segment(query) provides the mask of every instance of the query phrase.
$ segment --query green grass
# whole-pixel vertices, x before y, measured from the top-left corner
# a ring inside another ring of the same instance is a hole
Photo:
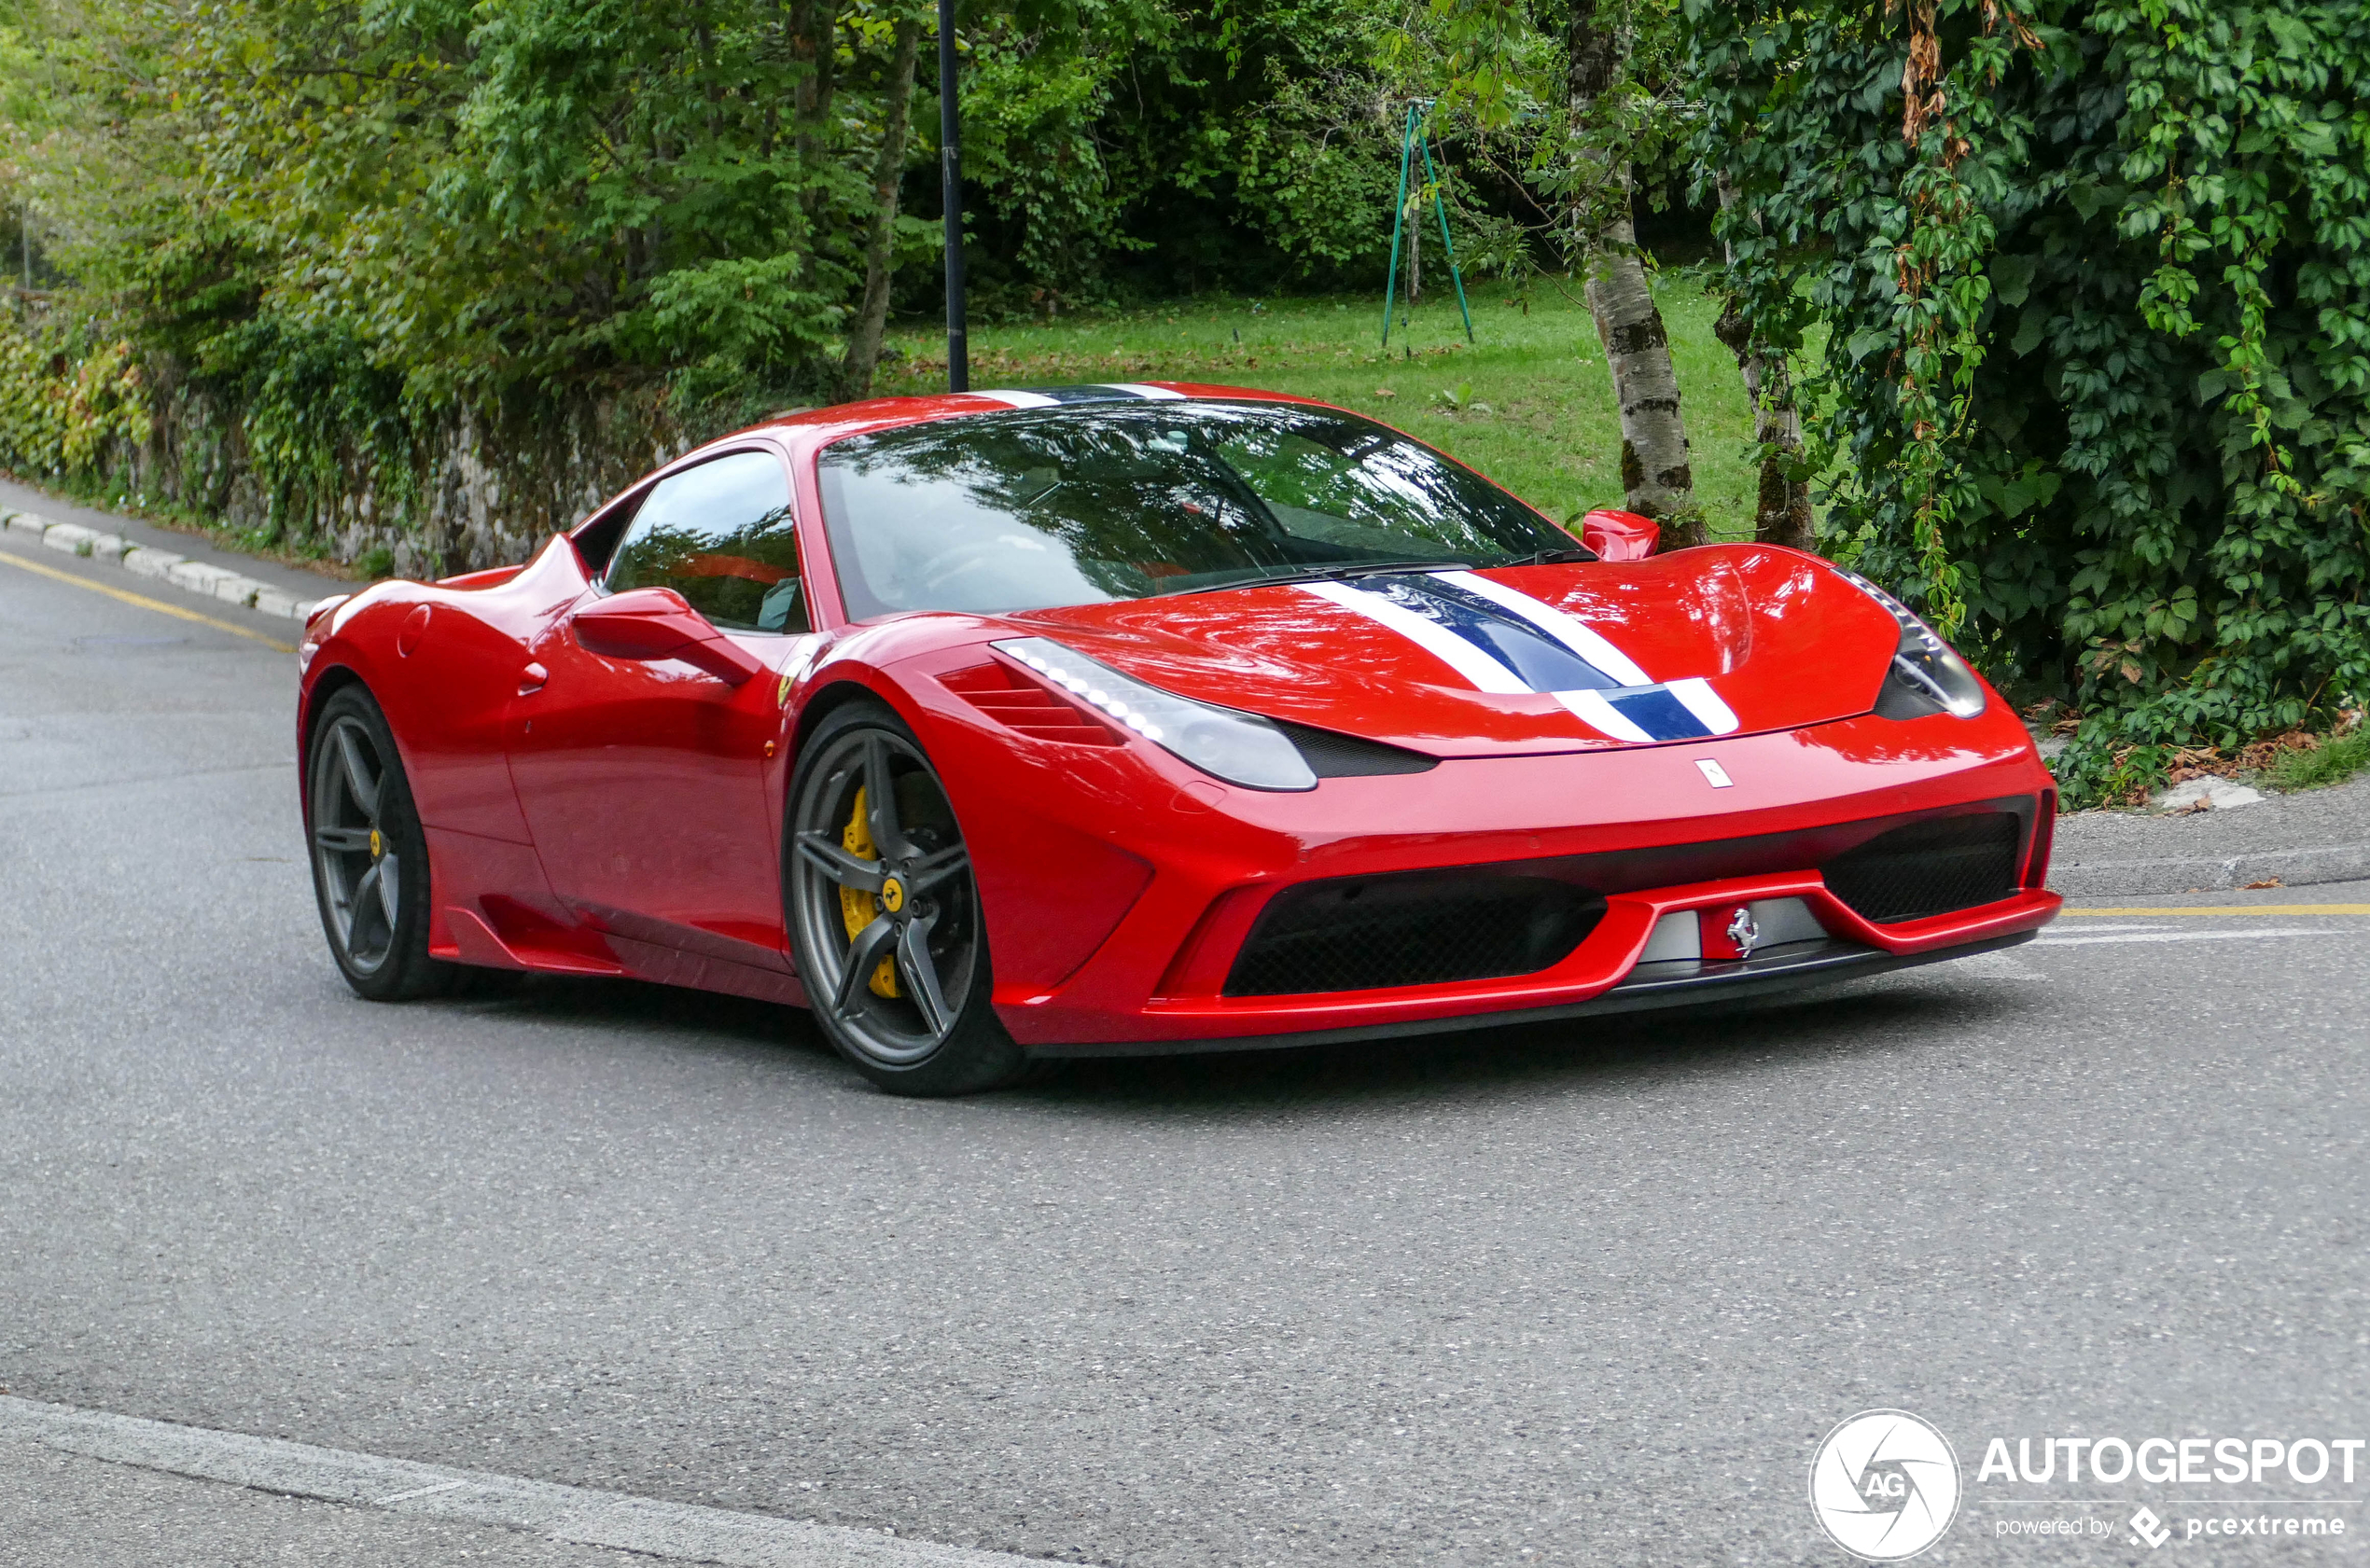
[[[1526,312],[1505,288],[1487,284],[1471,292],[1475,343],[1466,345],[1454,294],[1428,294],[1408,329],[1394,324],[1387,355],[1380,350],[1380,295],[1254,302],[1205,298],[1126,312],[977,328],[969,334],[972,385],[983,388],[1143,380],[1201,382],[1273,390],[1320,398],[1379,418],[1454,454],[1559,520],[1587,507],[1622,505],[1617,410],[1600,345],[1585,306],[1542,283]],[[1741,455],[1750,437],[1750,412],[1733,354],[1711,333],[1719,306],[1692,273],[1663,272],[1655,288],[1670,336],[1689,432],[1697,498],[1717,534],[1750,536],[1757,479]],[[875,390],[885,395],[942,390],[945,359],[942,335],[921,328],[891,335],[904,359],[885,363]],[[1453,409],[1439,399],[1469,383],[1471,408]]]
[[[2352,734],[2330,739],[2314,750],[2285,752],[2266,771],[2266,779],[2274,787],[2287,791],[2315,788],[2344,783],[2370,765],[2370,733],[2359,730]]]

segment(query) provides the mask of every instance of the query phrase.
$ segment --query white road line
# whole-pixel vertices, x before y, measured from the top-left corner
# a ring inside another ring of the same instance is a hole
[[[895,1537],[866,1530],[824,1525],[421,1464],[209,1429],[179,1425],[0,1395],[0,1434],[102,1461],[287,1494],[531,1532],[557,1540],[611,1547],[666,1560],[724,1564],[732,1568],[1045,1568],[1040,1560]]]
[[[2321,928],[2268,928],[2251,930],[2214,931],[2164,931],[2060,937],[2044,936],[2030,945],[2039,948],[2112,943],[2146,943],[2328,936],[2357,936],[2361,933]]]
[[[1975,979],[2023,982],[2048,982],[2052,978],[2045,971],[2023,961],[2010,952],[1987,952],[1955,960],[1926,972],[1945,979]]]
[[[432,1486],[416,1488],[374,1500],[375,1506],[383,1507],[396,1503],[438,1492],[454,1490],[473,1483],[461,1480],[453,1480]]]

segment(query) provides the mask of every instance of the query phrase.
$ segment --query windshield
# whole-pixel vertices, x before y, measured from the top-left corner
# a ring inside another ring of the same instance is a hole
[[[992,614],[1344,574],[1373,566],[1492,566],[1550,554],[1589,560],[1573,540],[1527,506],[1428,448],[1353,415],[1286,405],[1159,404],[968,417],[913,425],[836,442],[822,452],[818,468],[827,525],[851,618],[913,609]]]

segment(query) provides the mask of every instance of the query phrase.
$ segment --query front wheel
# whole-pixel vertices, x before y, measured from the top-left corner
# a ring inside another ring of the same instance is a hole
[[[866,701],[831,714],[805,743],[792,784],[786,839],[786,894],[795,962],[819,1024],[835,1048],[873,1084],[890,1092],[919,1096],[964,1094],[999,1087],[1023,1076],[1027,1060],[994,1013],[987,941],[969,855],[942,784],[912,732],[885,708]]]
[[[369,1000],[401,1000],[445,994],[464,971],[428,957],[429,867],[425,835],[390,728],[379,706],[360,686],[348,686],[327,699],[314,724],[307,754],[306,814],[317,902],[332,954],[351,989]]]

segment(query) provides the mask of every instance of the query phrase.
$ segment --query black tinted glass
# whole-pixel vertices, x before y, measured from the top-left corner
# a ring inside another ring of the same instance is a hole
[[[732,453],[667,478],[647,495],[612,557],[604,586],[610,592],[647,587],[671,587],[718,628],[746,631],[792,632],[808,631],[788,486],[782,462],[770,452]]]
[[[1276,405],[1164,404],[969,417],[910,426],[834,443],[819,460],[826,519],[851,617],[922,609],[991,613],[1221,588],[1359,564],[1485,565],[1575,548],[1573,540],[1527,506],[1428,448],[1352,415]]]

